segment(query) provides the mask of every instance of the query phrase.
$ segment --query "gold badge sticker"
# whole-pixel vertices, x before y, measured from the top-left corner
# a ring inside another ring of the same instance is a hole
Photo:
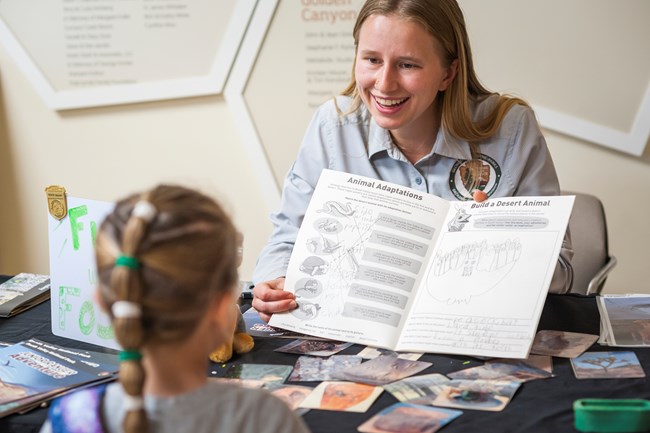
[[[58,220],[65,218],[67,214],[67,209],[66,192],[64,187],[59,186],[55,185],[52,185],[45,188],[46,196],[47,196],[49,213]]]

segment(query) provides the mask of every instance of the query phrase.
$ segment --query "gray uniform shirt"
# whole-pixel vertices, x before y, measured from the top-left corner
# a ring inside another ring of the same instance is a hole
[[[413,165],[394,144],[389,131],[378,126],[364,106],[351,114],[341,115],[350,105],[350,98],[340,96],[320,106],[316,112],[306,132],[296,159],[285,179],[280,210],[270,215],[274,229],[267,244],[261,252],[253,277],[255,283],[284,276],[298,231],[321,172],[325,168],[378,179],[405,186],[449,200],[471,200],[472,179],[466,166],[472,158],[469,143],[452,136],[444,127],[440,128],[431,152]],[[558,179],[550,153],[532,110],[526,106],[517,105],[510,108],[494,136],[479,144],[479,160],[482,166],[482,174],[479,188],[492,197],[560,195]],[[570,260],[573,254],[568,232],[560,253],[560,257],[549,291],[563,294],[571,288],[573,276]],[[472,114],[474,120],[483,119],[495,104],[495,95],[473,105]]]
[[[303,421],[292,412],[281,400],[264,390],[248,389],[225,383],[210,382],[205,385],[188,393],[172,397],[145,397],[145,405],[152,428],[151,431],[157,433],[176,433],[180,432],[209,433],[310,433]],[[121,425],[124,414],[123,406],[124,398],[123,390],[119,382],[108,385],[102,407],[108,433],[122,433]],[[51,426],[48,420],[39,432],[43,433],[51,433]]]

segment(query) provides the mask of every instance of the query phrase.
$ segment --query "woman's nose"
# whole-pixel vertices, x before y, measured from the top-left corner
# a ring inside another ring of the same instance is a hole
[[[390,65],[383,65],[377,72],[375,83],[375,89],[376,89],[382,92],[389,92],[395,90],[397,86],[397,82],[396,80],[395,73]]]

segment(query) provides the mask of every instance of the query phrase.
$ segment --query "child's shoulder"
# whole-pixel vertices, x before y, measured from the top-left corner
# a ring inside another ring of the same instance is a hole
[[[106,390],[106,384],[80,389],[55,399],[51,404],[48,415],[53,433],[65,433],[77,431],[70,425],[70,420],[77,418],[80,410],[84,410],[84,431],[91,433],[104,433],[105,429],[102,420],[101,410],[103,400]]]
[[[264,389],[246,388],[232,383],[217,381],[211,381],[206,388],[215,398],[214,405],[220,409],[227,412],[239,431],[262,433],[267,432],[305,433],[309,431],[302,420],[298,418],[284,402]]]

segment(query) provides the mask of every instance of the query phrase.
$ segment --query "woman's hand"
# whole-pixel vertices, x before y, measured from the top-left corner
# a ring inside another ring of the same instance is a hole
[[[293,310],[298,306],[295,300],[294,294],[290,292],[284,291],[284,276],[273,280],[259,283],[253,288],[253,296],[252,307],[256,309],[259,313],[261,318],[267,323],[270,319],[272,314],[282,312]]]

